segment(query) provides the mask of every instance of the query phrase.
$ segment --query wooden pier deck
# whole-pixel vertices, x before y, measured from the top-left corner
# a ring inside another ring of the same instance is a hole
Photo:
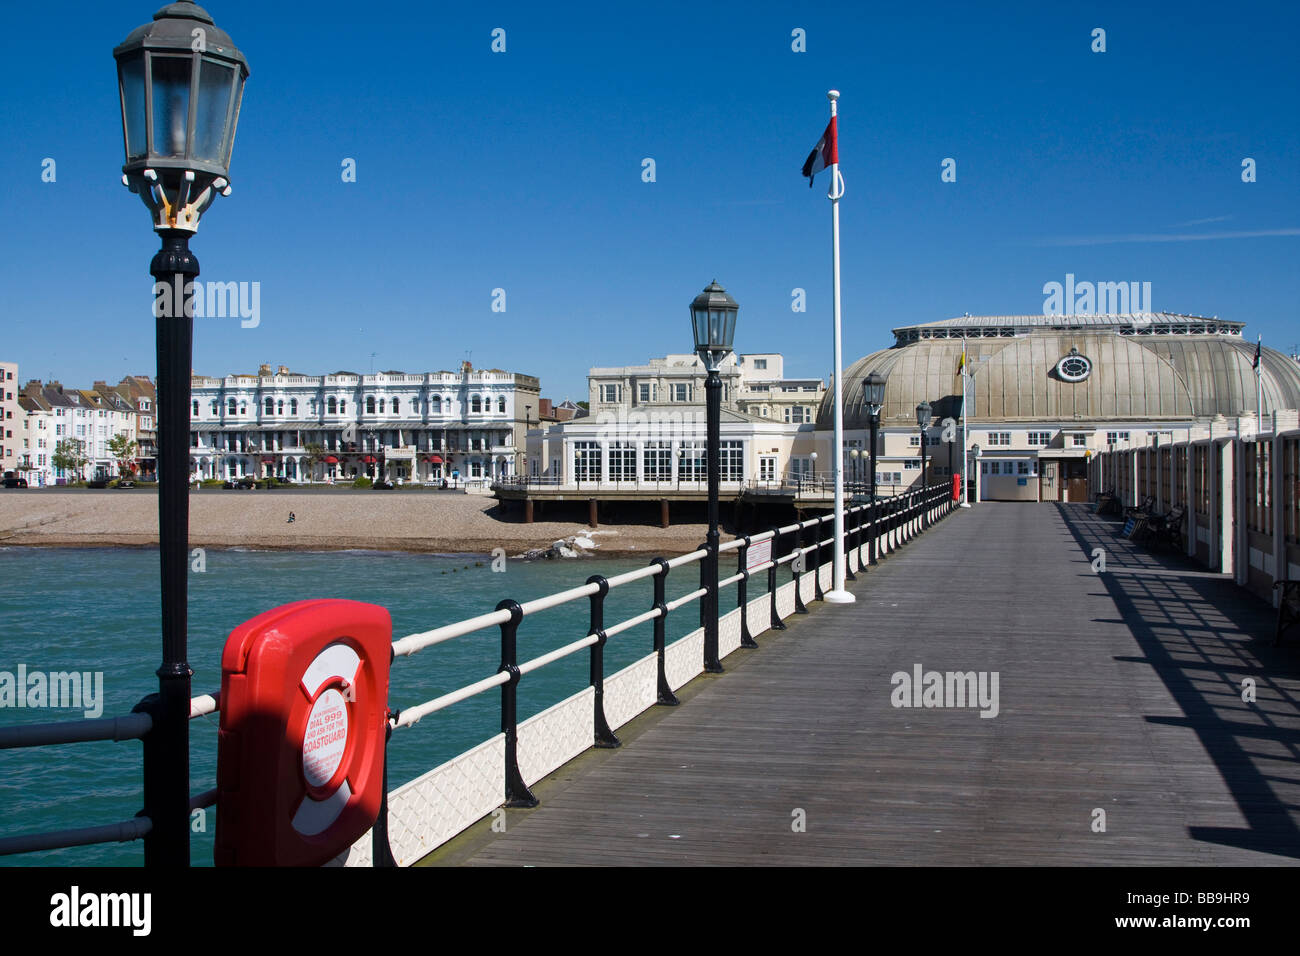
[[[764,633],[759,650],[733,652],[722,675],[699,677],[680,692],[682,707],[653,709],[620,730],[621,750],[588,752],[536,786],[539,808],[504,812],[504,834],[482,821],[423,861],[433,865],[1084,864],[1294,865],[1300,858],[1300,646],[1272,647],[1273,610],[1238,587],[1175,556],[1154,556],[1118,537],[1118,525],[1076,505],[984,503],[952,515],[849,586],[859,600],[852,606],[811,605],[811,615],[791,618],[789,631]],[[976,708],[895,708],[891,675],[919,664],[926,670],[998,672],[999,712],[983,719]],[[1106,549],[1106,573],[1090,568],[1095,547]],[[1246,677],[1256,682],[1256,703],[1241,700]],[[1105,832],[1094,832],[1097,810],[1105,810]],[[795,832],[801,810],[807,829]]]

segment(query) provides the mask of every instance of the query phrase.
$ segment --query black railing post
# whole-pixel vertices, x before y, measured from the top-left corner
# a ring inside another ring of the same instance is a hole
[[[654,606],[660,612],[654,621],[654,648],[657,658],[657,705],[674,706],[680,704],[667,681],[665,660],[666,652],[666,620],[668,612],[665,595],[667,577],[671,569],[667,560],[658,556],[649,563],[660,565],[661,573],[654,577]]]
[[[590,649],[590,683],[594,690],[593,722],[594,748],[609,749],[620,747],[621,743],[609,727],[603,707],[603,651],[607,638],[603,623],[603,601],[609,590],[608,580],[603,575],[593,575],[587,579],[587,584],[597,584],[598,591],[590,597],[590,624],[589,635],[594,635],[597,639]]]
[[[796,614],[805,614],[809,613],[802,599],[801,590],[802,575],[806,573],[807,555],[805,551],[804,539],[806,529],[801,521],[798,529],[796,541],[796,546],[799,552],[792,564],[795,569],[794,573]]]
[[[820,571],[823,559],[822,557],[824,526],[824,521],[818,517],[814,529],[816,546],[814,572],[814,599],[820,601],[824,599],[824,593],[820,583]]]
[[[853,518],[853,507],[845,507],[844,512],[844,580],[849,581],[859,580],[853,573],[853,562],[849,560],[849,554],[854,548],[853,542],[858,540],[857,536],[858,530],[857,525],[850,525],[849,520]]]
[[[880,507],[873,494],[870,506],[871,535],[868,560],[871,565],[877,565],[879,556],[879,543],[881,531],[880,520]]]
[[[770,629],[785,630],[786,626],[779,616],[777,604],[777,560],[779,556],[779,550],[778,546],[781,536],[778,528],[774,526],[770,529],[773,533],[771,559],[771,565],[768,570],[768,586],[770,601]]]
[[[741,647],[752,649],[758,647],[748,627],[747,596],[747,584],[750,574],[748,567],[748,551],[750,544],[750,536],[746,535],[742,540],[742,544],[738,551],[738,572],[741,576],[737,590],[741,621]]]
[[[381,771],[382,785],[378,815],[372,830],[372,866],[376,868],[395,868],[398,864],[392,853],[388,827],[389,818],[388,811],[388,750],[393,730],[392,720],[396,720],[399,714],[395,711],[389,711],[386,722],[382,773]]]
[[[522,778],[517,759],[517,688],[521,675],[517,662],[516,640],[518,623],[523,618],[522,607],[515,600],[505,599],[497,605],[496,610],[510,610],[510,619],[501,624],[501,662],[498,672],[507,672],[511,678],[502,685],[502,712],[501,725],[505,740],[505,806],[515,808],[529,808],[537,805],[538,801]]]

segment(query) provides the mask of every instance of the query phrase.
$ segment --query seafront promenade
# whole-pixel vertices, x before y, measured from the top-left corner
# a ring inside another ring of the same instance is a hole
[[[501,547],[511,556],[551,545],[556,540],[588,532],[586,522],[548,521],[524,525],[515,515],[501,516],[499,502],[485,495],[434,491],[369,491],[318,487],[307,490],[290,489],[246,491],[207,489],[189,492],[189,547],[239,547],[275,550],[334,550],[339,549],[488,554]],[[158,546],[157,493],[147,490],[44,490],[0,492],[0,546],[27,545],[70,547]],[[683,522],[667,529],[648,524],[606,524],[591,532],[595,553],[610,555],[678,554],[691,552],[704,538],[708,526]],[[286,521],[291,510],[296,515],[293,524]]]
[[[425,859],[432,865],[861,864],[1093,864],[1280,865],[1300,861],[1300,668],[1294,644],[1272,647],[1274,611],[1224,576],[1206,572],[1179,556],[1152,555],[1118,536],[1118,525],[1079,505],[983,504],[957,512],[849,585],[858,603],[837,607],[813,602],[810,615],[789,617],[789,630],[761,634],[759,649],[732,652],[721,675],[701,675],[679,691],[681,707],[654,707],[619,730],[622,749],[588,751],[533,786],[541,805],[487,817]],[[932,671],[997,675],[996,706],[902,706],[893,675]],[[1095,547],[1107,554],[1106,572],[1093,572]],[[1246,679],[1254,681],[1256,700],[1242,700]]]

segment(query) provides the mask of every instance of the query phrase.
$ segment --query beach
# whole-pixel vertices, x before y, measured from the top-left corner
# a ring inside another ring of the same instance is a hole
[[[510,557],[550,546],[558,540],[590,532],[594,553],[615,556],[684,554],[695,550],[706,537],[706,524],[679,524],[666,529],[651,525],[613,524],[593,529],[581,522],[521,522],[515,514],[497,518],[497,500],[483,495],[446,493],[349,491],[313,492],[205,489],[190,493],[190,545],[196,547],[310,551],[360,549],[430,553],[488,553],[502,547]],[[157,497],[153,492],[106,490],[87,491],[37,491],[0,493],[0,546],[96,547],[157,546],[158,537]]]

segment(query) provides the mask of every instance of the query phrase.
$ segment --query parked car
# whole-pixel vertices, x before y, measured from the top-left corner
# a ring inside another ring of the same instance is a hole
[[[257,482],[255,478],[248,476],[236,479],[228,479],[222,484],[223,489],[230,490],[238,489],[253,490],[257,488]]]
[[[129,489],[135,487],[135,483],[132,479],[124,478],[117,481],[115,487],[120,489],[125,488]]]
[[[28,488],[28,483],[26,479],[11,474],[4,476],[3,483],[4,488]]]

